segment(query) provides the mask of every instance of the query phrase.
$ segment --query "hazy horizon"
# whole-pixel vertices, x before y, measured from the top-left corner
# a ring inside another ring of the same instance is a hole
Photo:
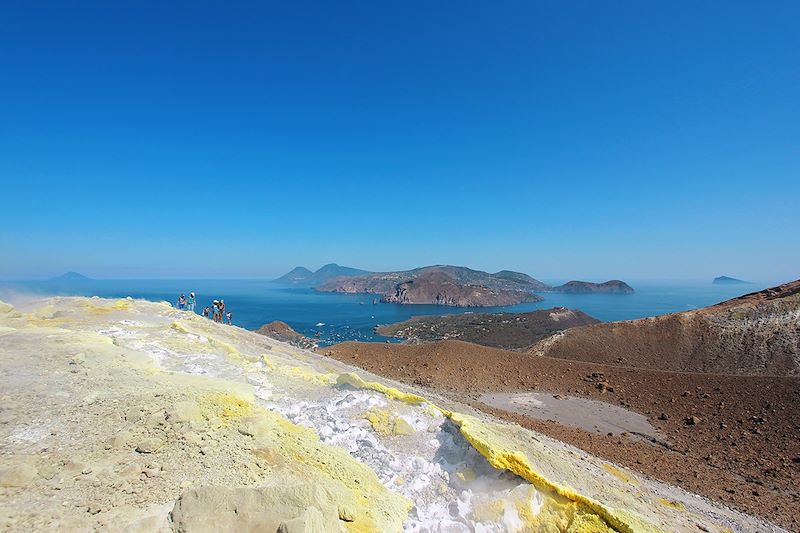
[[[431,264],[456,264],[487,271],[516,270],[541,279],[710,279],[723,274],[747,280],[788,280],[800,277],[800,156],[800,53],[800,3],[779,2],[764,6],[745,2],[588,4],[468,3],[405,4],[388,12],[372,3],[208,6],[179,7],[146,2],[129,5],[89,4],[9,5],[4,11],[1,100],[0,157],[5,223],[0,231],[0,279],[47,278],[71,270],[99,278],[274,278],[301,264],[313,268],[331,261],[373,271],[408,269]]]
[[[620,279],[631,284],[710,284],[717,276],[726,276],[738,279],[747,283],[742,285],[743,293],[748,292],[747,287],[751,285],[776,285],[800,279],[800,275],[786,278],[745,278],[727,273],[720,273],[704,277],[666,278],[630,277],[604,278],[591,275],[575,276],[540,276],[535,273],[517,270],[550,285],[562,284],[568,281],[574,280],[594,282],[602,282],[614,279]],[[47,276],[33,277],[16,277],[0,278],[0,282],[34,282],[49,281],[62,275],[70,273],[76,273],[86,277],[93,281],[140,280],[147,281],[172,280],[223,281],[227,280],[236,281],[275,281],[292,269],[288,269],[279,273],[256,276],[224,277],[180,276],[139,276],[123,277],[110,275],[91,275],[84,271],[71,270]],[[494,273],[503,270],[515,270],[513,269],[476,269]],[[361,268],[357,265],[335,263],[342,266]],[[319,265],[313,268],[307,266],[312,272],[325,265]],[[389,270],[377,270],[363,269],[372,272],[385,272]],[[418,267],[412,267],[392,270],[410,270]],[[452,265],[472,268],[470,265]],[[418,266],[434,266],[434,264],[426,264]],[[295,265],[297,267],[306,265]]]

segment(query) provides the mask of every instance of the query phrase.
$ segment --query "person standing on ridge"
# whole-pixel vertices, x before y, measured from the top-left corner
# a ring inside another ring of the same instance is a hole
[[[184,294],[180,294],[179,298],[177,302],[177,306],[179,310],[184,310],[186,305],[186,298]]]
[[[204,318],[209,318],[209,308],[207,305],[203,310],[202,314]]]
[[[188,310],[192,312],[195,312],[195,308],[196,302],[195,294],[194,292],[190,292],[190,293],[187,304]]]
[[[228,325],[232,325],[232,313],[233,312],[229,311],[227,313],[227,323]]]
[[[220,321],[219,320],[220,309],[219,308],[219,303],[216,299],[213,302],[213,308],[212,306],[213,311],[212,320],[216,322]]]

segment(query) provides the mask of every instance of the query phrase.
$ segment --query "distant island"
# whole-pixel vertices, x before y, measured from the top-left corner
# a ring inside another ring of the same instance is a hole
[[[339,277],[347,277],[358,276],[371,273],[368,271],[350,267],[341,266],[335,263],[329,263],[313,272],[307,268],[302,266],[296,267],[288,273],[274,280],[275,283],[286,284],[307,287],[316,287],[325,283],[332,279]]]
[[[384,295],[382,301],[391,303],[410,304],[431,304],[458,307],[490,307],[515,305],[519,303],[542,301],[542,297],[527,291],[521,290],[508,289],[461,283],[444,272],[431,271],[423,274],[411,280],[400,283],[395,286],[394,291]]]
[[[431,304],[464,307],[506,306],[526,302],[541,301],[541,297],[532,292],[547,289],[547,285],[525,274],[511,271],[501,271],[493,274],[464,267],[445,265],[437,265],[410,270],[367,274],[358,276],[339,277],[317,287],[319,291],[357,294],[368,293],[381,295],[381,301],[404,304]]]
[[[549,286],[523,273],[503,270],[494,274],[459,266],[441,265],[434,265],[403,271],[379,272],[356,276],[349,276],[337,278],[316,288],[321,291],[326,292],[389,294],[394,292],[398,284],[408,282],[433,273],[443,273],[460,285],[480,286],[493,289],[528,291],[546,290]]]
[[[430,304],[463,307],[509,306],[527,302],[535,302],[544,299],[536,293],[557,292],[576,294],[632,294],[634,289],[621,280],[612,280],[601,283],[581,281],[571,281],[561,286],[550,286],[524,273],[507,270],[491,273],[460,266],[436,265],[401,271],[374,272],[348,267],[344,267],[331,263],[314,272],[304,267],[297,267],[274,282],[313,288],[321,292],[331,292],[353,294],[376,294],[384,302],[407,304]]]
[[[739,279],[726,276],[720,276],[713,279],[713,284],[722,285],[736,285],[749,284],[750,282]]]
[[[63,274],[59,276],[52,277],[49,281],[54,282],[82,282],[93,281],[88,277],[76,272],[71,271]]]
[[[634,293],[634,289],[624,282],[619,280],[611,280],[601,283],[596,283],[581,281],[571,281],[563,285],[552,288],[552,292],[561,292],[571,294],[589,294],[593,293],[612,294],[630,294]]]

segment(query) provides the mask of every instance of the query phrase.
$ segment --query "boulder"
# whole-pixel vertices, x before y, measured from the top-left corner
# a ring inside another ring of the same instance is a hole
[[[199,405],[193,401],[181,401],[173,404],[167,413],[167,420],[174,423],[189,422],[202,422],[204,419]]]
[[[137,445],[135,449],[137,452],[145,454],[154,453],[163,446],[163,442],[156,438],[149,437],[141,440]]]
[[[174,530],[180,532],[204,533],[221,532],[271,532],[280,530],[289,533],[308,533],[340,531],[340,510],[330,493],[317,484],[298,481],[292,481],[265,487],[245,487],[237,488],[215,487],[202,487],[186,490],[177,501],[171,513]]]

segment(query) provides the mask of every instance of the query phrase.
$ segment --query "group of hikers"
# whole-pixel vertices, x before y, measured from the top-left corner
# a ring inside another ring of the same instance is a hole
[[[203,310],[202,315],[207,318],[219,323],[226,323],[232,326],[232,312],[229,310],[226,311],[224,300],[218,300],[214,299],[211,306],[206,306]],[[177,309],[195,312],[196,302],[195,292],[190,292],[188,299],[184,294],[180,294],[177,303]]]

